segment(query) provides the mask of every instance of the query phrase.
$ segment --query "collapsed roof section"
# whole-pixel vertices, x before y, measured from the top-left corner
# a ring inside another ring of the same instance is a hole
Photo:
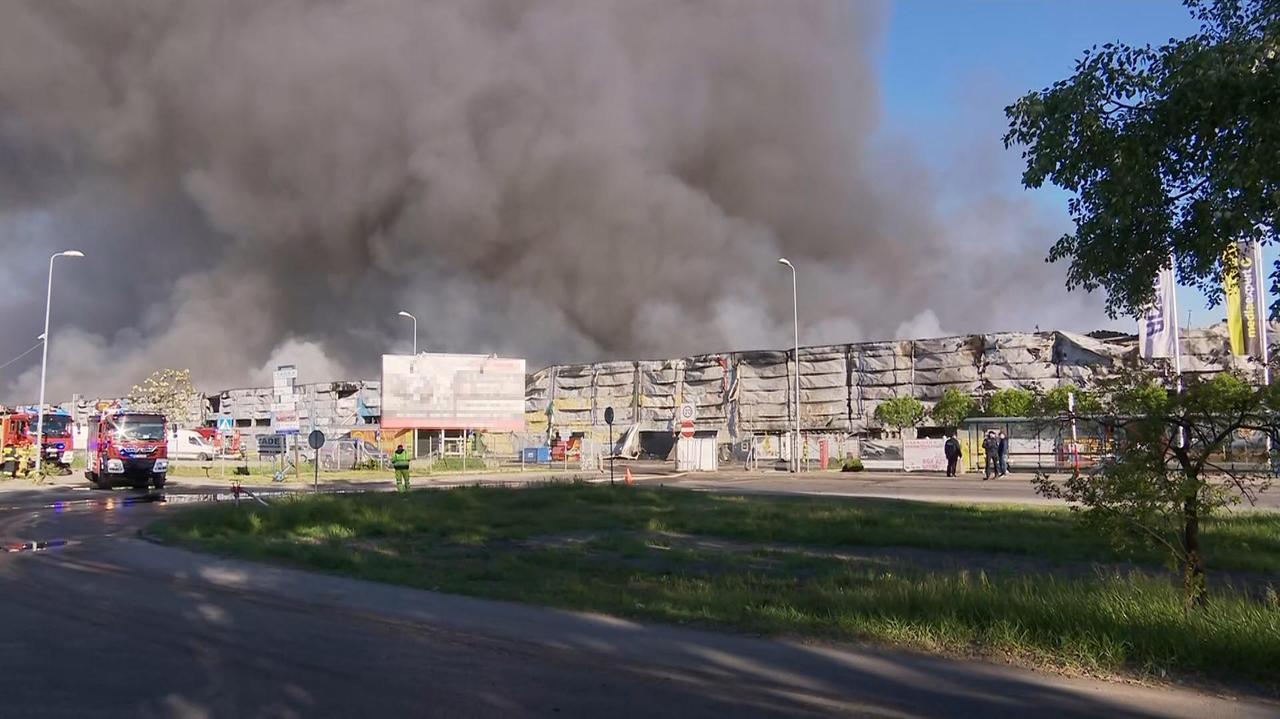
[[[980,397],[1000,389],[1019,388],[1044,391],[1066,384],[1086,387],[1124,367],[1138,367],[1137,337],[1111,332],[1088,335],[1053,331],[1030,333],[1007,332],[914,340],[897,340],[800,348],[800,417],[803,430],[859,433],[874,425],[872,418],[876,405],[893,397],[912,396],[931,407],[949,388]],[[670,430],[677,406],[687,402],[696,405],[699,428],[726,430],[730,435],[786,431],[792,426],[794,353],[790,351],[744,351],[670,359],[552,366],[532,374],[527,382],[526,409],[530,430],[553,426],[585,429],[602,427],[605,407],[614,407],[615,425],[654,430]],[[1249,359],[1231,356],[1225,323],[1183,333],[1183,372],[1206,374],[1233,368],[1247,370],[1255,367]]]

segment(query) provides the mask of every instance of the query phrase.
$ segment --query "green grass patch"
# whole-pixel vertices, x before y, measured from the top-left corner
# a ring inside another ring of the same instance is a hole
[[[1280,602],[1254,599],[1232,590],[1218,590],[1208,610],[1184,617],[1178,590],[1167,581],[1134,573],[1069,579],[962,571],[928,571],[912,564],[815,556],[791,550],[790,543],[808,548],[889,545],[994,552],[1063,561],[1131,559],[1138,564],[1156,562],[1156,556],[1124,557],[1080,529],[1068,511],[819,498],[733,497],[672,490],[569,485],[514,491],[478,488],[396,495],[319,496],[259,506],[211,506],[181,512],[153,528],[161,537],[216,551],[416,587],[674,622],[730,627],[753,632],[871,640],[946,652],[1011,656],[1030,663],[1096,671],[1191,672],[1211,677],[1275,682],[1273,668],[1280,665]],[[1210,568],[1274,571],[1280,558],[1280,514],[1251,514],[1213,520],[1204,527]],[[653,531],[734,540],[736,548],[719,550],[672,541]],[[742,544],[771,543],[749,552]]]
[[[465,535],[479,541],[518,539],[576,531],[666,531],[752,542],[796,543],[820,547],[859,546],[893,546],[1018,554],[1054,561],[1127,561],[1159,567],[1161,555],[1120,552],[1100,537],[1083,530],[1068,510],[986,505],[953,505],[892,500],[738,496],[633,487],[619,492],[603,486],[555,485],[517,492],[476,487],[406,497],[375,495],[308,498],[262,511],[262,535],[286,539],[311,525],[334,523],[349,527],[356,536],[410,534],[440,542],[457,542]],[[1251,513],[1206,520],[1201,531],[1210,569],[1280,573],[1280,513]],[[213,508],[182,516],[184,530],[214,536],[243,533],[232,509]]]

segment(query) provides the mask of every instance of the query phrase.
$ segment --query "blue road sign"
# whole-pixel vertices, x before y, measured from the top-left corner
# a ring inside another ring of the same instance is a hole
[[[234,420],[230,417],[219,417],[217,420],[217,428],[220,433],[227,433],[232,431],[234,427]]]

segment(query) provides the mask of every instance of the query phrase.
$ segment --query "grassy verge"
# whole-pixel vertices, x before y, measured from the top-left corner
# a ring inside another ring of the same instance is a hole
[[[730,627],[754,632],[872,640],[946,652],[1009,656],[1029,663],[1105,672],[1166,670],[1275,683],[1273,668],[1280,665],[1280,605],[1220,590],[1208,610],[1185,618],[1177,591],[1166,581],[1135,574],[1064,580],[1045,573],[1017,575],[955,570],[929,571],[912,563],[817,556],[787,546],[743,547],[751,543],[801,543],[808,549],[856,545],[894,545],[986,551],[1059,560],[1114,560],[1122,557],[1079,530],[1066,512],[1019,508],[947,506],[906,502],[721,496],[675,491],[577,486],[558,486],[516,492],[473,488],[402,496],[380,495],[308,498],[264,508],[215,506],[185,512],[154,528],[164,538],[222,552],[417,587],[655,619]],[[1259,514],[1217,520],[1204,528],[1210,567],[1271,571],[1280,555],[1280,516]],[[733,540],[737,549],[663,539],[688,535]]]

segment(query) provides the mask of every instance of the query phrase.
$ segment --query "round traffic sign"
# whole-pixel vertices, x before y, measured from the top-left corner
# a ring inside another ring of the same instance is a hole
[[[317,429],[310,432],[308,436],[308,443],[311,448],[317,450],[321,448],[325,443],[325,434],[321,431]]]
[[[685,421],[687,422],[682,422],[680,430],[680,437],[688,439],[694,437],[695,430],[694,429],[694,425],[692,421]]]
[[[612,425],[615,417],[614,409],[610,406],[605,409],[604,415],[604,419],[607,425]]]
[[[687,422],[692,423],[696,418],[696,408],[694,404],[690,403],[685,403],[680,405],[678,412],[678,418],[682,423]]]

